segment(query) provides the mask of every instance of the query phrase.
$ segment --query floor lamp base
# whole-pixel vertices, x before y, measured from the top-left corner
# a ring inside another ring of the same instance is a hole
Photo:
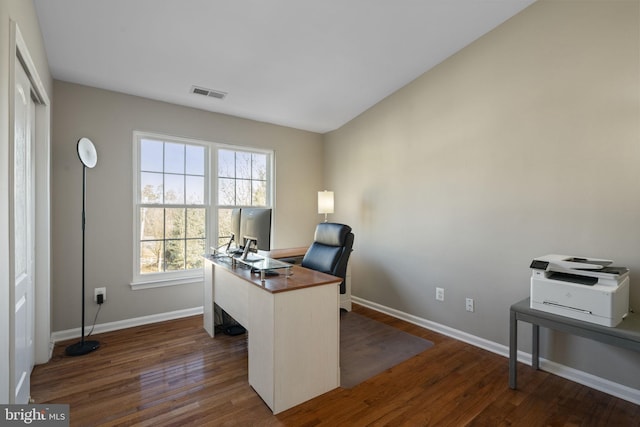
[[[86,354],[91,352],[99,348],[100,344],[98,341],[80,341],[80,342],[70,345],[66,347],[65,354],[68,356],[78,356]]]

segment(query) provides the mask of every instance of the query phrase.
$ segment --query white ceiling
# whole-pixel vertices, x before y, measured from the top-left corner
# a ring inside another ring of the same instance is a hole
[[[51,71],[55,79],[87,85],[211,111],[322,133],[336,129],[525,8],[536,0],[172,0],[35,0]],[[192,85],[227,92],[226,98],[221,100],[189,93]]]

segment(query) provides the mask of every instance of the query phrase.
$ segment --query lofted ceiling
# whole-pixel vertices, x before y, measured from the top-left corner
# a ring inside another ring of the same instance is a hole
[[[215,112],[322,133],[336,129],[533,3],[535,0],[149,0],[35,0],[51,73],[55,79],[91,86]],[[192,86],[223,92],[224,98],[193,94]]]

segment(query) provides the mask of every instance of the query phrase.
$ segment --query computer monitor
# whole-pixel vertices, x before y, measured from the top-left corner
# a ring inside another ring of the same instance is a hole
[[[250,236],[244,236],[243,238],[244,244],[244,248],[241,257],[242,260],[251,261],[255,261],[263,259],[261,258],[249,256],[249,252],[253,252],[257,251],[251,247],[257,245],[257,238]]]
[[[232,243],[235,241],[235,233],[232,232],[228,242],[226,245],[226,250],[224,251],[228,253],[230,251]]]
[[[217,255],[221,253],[220,249],[224,248],[224,250],[222,253],[230,254],[232,250],[231,245],[234,243],[235,239],[235,235],[232,231],[228,241],[227,242],[217,247],[210,247],[211,253],[213,256]]]
[[[232,234],[235,238],[235,244],[239,247],[243,245],[242,235],[240,234],[241,212],[241,208],[234,208],[231,212],[231,230]]]
[[[270,251],[271,220],[271,208],[242,208],[240,215],[240,228],[238,236],[250,236],[257,241],[257,247],[259,250]]]

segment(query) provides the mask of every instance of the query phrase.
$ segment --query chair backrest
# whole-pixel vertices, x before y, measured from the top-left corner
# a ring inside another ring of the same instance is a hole
[[[341,223],[319,223],[315,230],[314,241],[307,251],[301,263],[302,266],[308,268],[326,273],[342,278],[343,280],[340,286],[340,293],[346,293],[345,280],[348,260],[353,247],[354,235],[350,226]]]

